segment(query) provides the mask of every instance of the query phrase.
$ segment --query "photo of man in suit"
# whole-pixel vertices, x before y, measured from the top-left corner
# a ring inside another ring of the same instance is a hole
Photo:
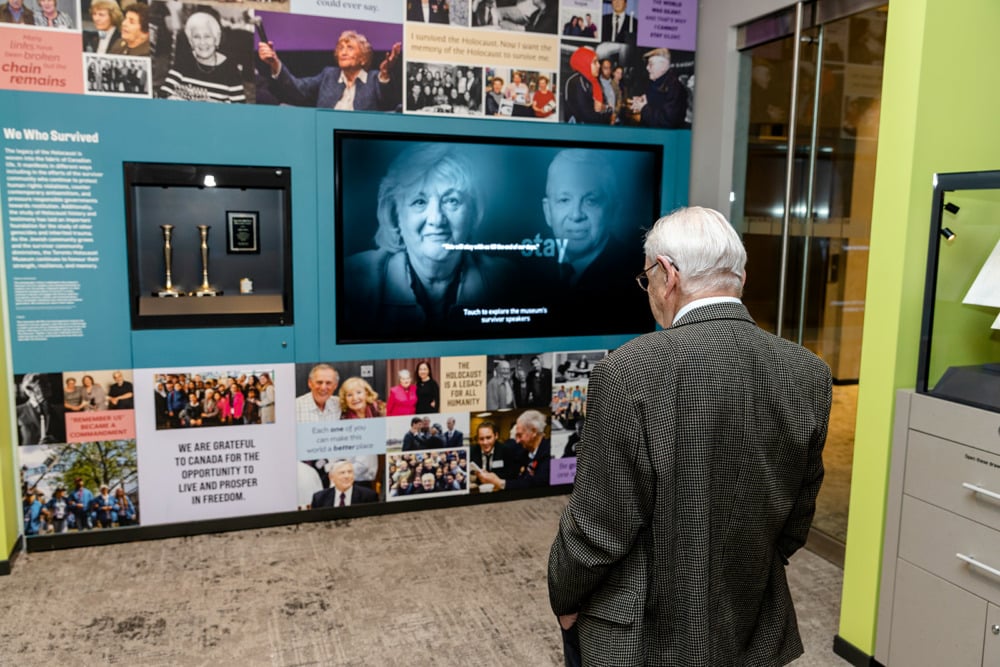
[[[824,472],[822,457],[831,406],[831,374],[828,365],[804,348],[759,329],[741,301],[747,254],[737,233],[721,213],[694,206],[659,219],[645,237],[646,269],[636,278],[661,329],[625,343],[595,366],[589,382],[587,414],[573,492],[551,550],[548,568],[550,604],[563,630],[567,664],[784,665],[803,653],[784,567],[806,540]]]
[[[446,422],[447,429],[441,436],[445,447],[449,449],[463,447],[464,433],[460,430],[455,429],[456,421],[454,417],[449,417]]]
[[[633,14],[626,13],[627,5],[627,0],[612,0],[610,4],[612,11],[603,15],[602,22],[601,42],[615,42],[635,46],[637,37],[637,21]]]
[[[347,507],[352,505],[379,502],[378,494],[370,488],[355,485],[355,477],[354,464],[348,460],[339,460],[333,464],[329,474],[330,488],[314,493],[311,504],[311,508],[336,507]]]
[[[497,424],[489,420],[485,420],[479,424],[476,430],[476,443],[470,449],[470,455],[471,467],[479,479],[480,486],[489,482],[483,482],[481,472],[494,474],[503,479],[516,477],[519,473],[518,461],[520,457],[508,449],[507,443],[501,441]]]

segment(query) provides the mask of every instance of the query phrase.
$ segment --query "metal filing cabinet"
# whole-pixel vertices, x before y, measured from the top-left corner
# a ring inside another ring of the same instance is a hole
[[[1000,666],[1000,414],[913,392],[900,391],[897,398],[883,556],[875,659],[890,667],[940,666],[959,667]]]

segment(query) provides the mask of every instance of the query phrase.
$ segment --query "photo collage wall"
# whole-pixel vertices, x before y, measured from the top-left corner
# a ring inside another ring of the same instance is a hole
[[[34,373],[15,375],[19,451],[26,531],[29,537],[260,514],[508,491],[573,483],[591,370],[608,350],[565,352],[280,364],[263,367],[209,367]]]
[[[204,3],[157,0],[9,0],[0,19],[0,39],[7,64],[0,75],[0,89],[243,104],[285,105],[326,109],[665,128],[690,128],[692,114],[697,1],[693,0],[289,0]]]

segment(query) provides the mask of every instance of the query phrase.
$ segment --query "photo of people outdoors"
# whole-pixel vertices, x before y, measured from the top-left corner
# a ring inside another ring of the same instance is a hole
[[[417,111],[425,113],[464,115],[478,114],[481,108],[482,88],[482,69],[477,67],[428,63],[409,62],[407,66],[406,87],[406,111]]]
[[[567,40],[561,43],[561,71],[563,84],[559,91],[559,99],[562,106],[561,117],[564,122],[609,125],[621,125],[677,129],[689,128],[693,114],[694,52],[671,50],[663,47],[644,49],[628,42],[604,41],[598,44]]]
[[[343,110],[398,112],[402,110],[403,94],[402,47],[402,26],[398,24],[372,23],[286,14],[261,13],[259,18],[262,29],[258,34],[254,58],[257,62],[257,104],[277,104]],[[260,41],[260,34],[266,34],[267,41]]]
[[[85,54],[84,60],[86,71],[86,89],[89,94],[130,95],[140,97],[150,97],[150,78],[151,74],[150,59],[145,57],[99,56]]]
[[[471,419],[470,427],[475,435],[470,450],[470,468],[475,491],[481,493],[546,486],[550,485],[551,449],[549,417],[547,410],[526,410],[477,414]]]
[[[298,462],[298,509],[316,509],[328,507],[348,507],[354,505],[379,502],[382,488],[384,457],[376,455],[368,455],[347,458],[323,459]]]
[[[22,450],[20,474],[25,533],[29,537],[43,535],[132,526],[139,524],[136,449],[135,439],[86,443],[28,447]]]
[[[485,115],[490,116],[557,120],[558,105],[555,92],[558,88],[556,84],[556,75],[549,72],[526,71],[507,68],[486,68],[487,91],[485,101]]]
[[[394,454],[387,454],[387,477],[388,501],[411,499],[417,497],[429,497],[433,494],[442,495],[453,493],[467,493],[469,476],[468,449],[449,450]]]
[[[179,3],[168,0],[153,0],[150,9],[151,24],[156,26],[157,38],[152,52],[154,93],[161,98],[222,103],[245,103],[254,101],[253,34],[254,28],[252,10],[238,6]],[[104,2],[114,0],[94,0]]]
[[[296,364],[296,422],[301,423],[319,422],[363,418],[382,417],[386,416],[386,379],[384,362],[363,361]]]
[[[659,209],[661,150],[660,146],[620,144],[585,149],[540,142],[522,145],[492,139],[419,141],[411,135],[335,132],[337,268],[337,338],[339,343],[598,334],[647,332],[653,327],[645,294],[633,279],[643,269],[642,220],[654,219]],[[587,315],[595,301],[606,305],[605,315],[598,319]]]
[[[196,372],[170,372],[157,374],[154,379],[154,390],[156,430],[201,427],[267,424],[275,423],[275,399],[274,370],[255,370],[214,371]]]

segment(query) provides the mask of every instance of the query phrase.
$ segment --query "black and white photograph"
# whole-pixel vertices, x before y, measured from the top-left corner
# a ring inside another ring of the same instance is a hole
[[[18,444],[22,446],[66,443],[66,436],[64,398],[61,373],[27,373],[14,375],[14,388],[18,433]]]
[[[406,89],[406,111],[433,114],[470,115],[480,115],[482,100],[482,68],[467,66],[409,62],[407,66]]]
[[[85,84],[87,94],[126,96],[149,98],[151,81],[151,63],[148,57],[136,56],[107,56],[84,54]]]
[[[203,5],[154,0],[150,6],[150,23],[156,30],[156,40],[152,50],[154,95],[160,98],[223,103],[251,103],[255,102],[254,81],[254,34],[253,11],[238,5]]]
[[[485,114],[489,116],[523,118],[554,121],[558,119],[558,105],[556,94],[558,87],[558,80],[555,73],[523,70],[499,67],[489,67],[485,69],[487,90],[484,105]]]
[[[486,138],[472,140],[377,133],[335,132],[336,164],[337,336],[338,342],[413,341],[648,332],[654,328],[646,296],[634,279],[643,268],[643,230],[659,216],[661,146],[616,143],[580,149],[549,141],[518,145],[506,140]],[[602,317],[592,316],[592,303],[605,304]]]
[[[473,26],[491,26],[505,30],[554,35],[559,33],[559,0],[496,0],[496,14],[492,5],[480,3],[473,5]]]
[[[547,408],[550,402],[552,387],[552,353],[539,353],[537,354],[487,356],[486,406],[488,411],[522,408]]]
[[[464,27],[469,25],[469,0],[406,0],[406,21],[443,25],[460,26]]]

